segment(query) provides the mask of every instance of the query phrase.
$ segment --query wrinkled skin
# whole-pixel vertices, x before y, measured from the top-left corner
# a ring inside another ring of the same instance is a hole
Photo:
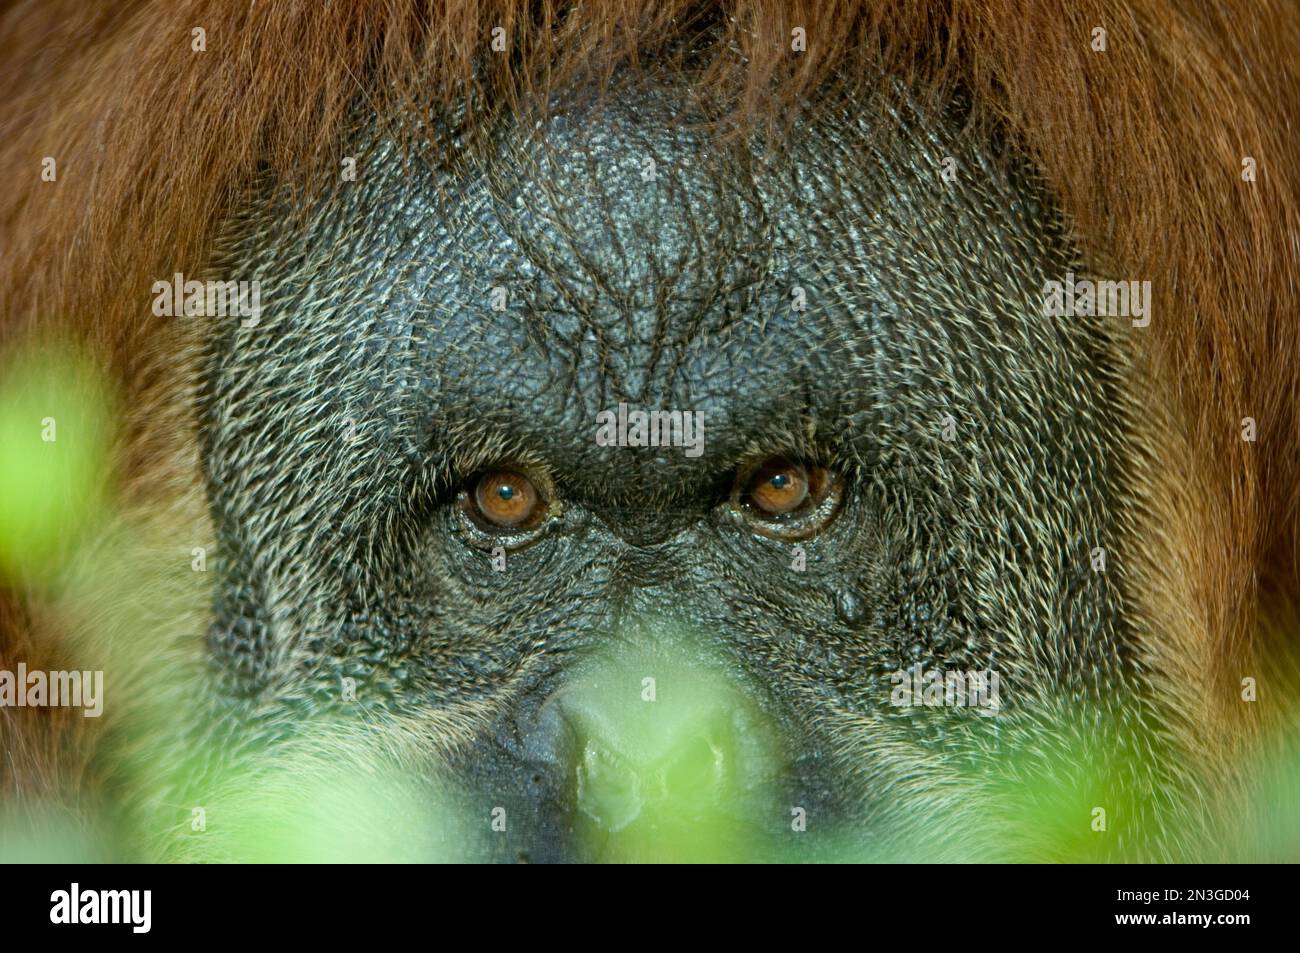
[[[200,398],[203,462],[221,562],[208,641],[222,733],[280,743],[315,716],[393,724],[440,716],[420,743],[471,819],[457,849],[472,858],[551,860],[618,856],[590,830],[614,826],[575,779],[604,738],[581,684],[593,666],[626,664],[633,695],[654,675],[666,706],[681,671],[706,672],[698,723],[728,777],[714,793],[739,820],[745,857],[1061,858],[1169,855],[1160,835],[1183,793],[1161,769],[1163,741],[1124,609],[1129,430],[1123,346],[1103,319],[1042,317],[1042,283],[1085,270],[1048,200],[1007,146],[963,137],[899,104],[883,127],[833,108],[777,145],[757,135],[719,144],[690,124],[671,125],[680,100],[671,89],[619,87],[601,109],[577,95],[534,125],[501,119],[484,149],[453,150],[438,164],[404,168],[389,141],[361,144],[361,177],[323,198],[309,229],[289,228],[273,200],[249,206],[217,273],[261,278],[265,311],[257,328],[222,327],[209,341]],[[827,466],[843,483],[836,515],[811,537],[795,542],[758,534],[737,503],[736,478],[773,455]],[[495,539],[468,523],[456,501],[477,474],[500,464],[523,470],[557,505],[535,534]],[[927,668],[998,671],[1002,711],[891,706],[891,673],[919,662]],[[595,415],[618,404],[702,413],[705,451],[597,446]],[[1023,824],[1025,789],[1071,818],[1067,830]],[[1100,838],[1087,829],[1094,804],[1109,807],[1113,830]],[[489,812],[499,804],[511,820],[506,832],[489,829]],[[202,803],[203,775],[177,782]],[[1111,554],[1105,573],[1089,565],[1096,546]],[[791,831],[792,807],[807,811],[807,831]],[[493,569],[491,546],[506,548],[506,572]],[[944,156],[957,159],[956,182],[941,177]],[[339,698],[344,677],[358,685],[356,702]],[[805,289],[807,310],[792,309],[794,287]]]

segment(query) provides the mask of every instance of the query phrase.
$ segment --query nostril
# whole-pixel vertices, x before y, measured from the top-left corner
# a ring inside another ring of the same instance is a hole
[[[637,860],[725,857],[747,849],[773,822],[784,818],[776,781],[785,757],[774,727],[728,667],[674,630],[674,621],[638,612],[609,639],[614,650],[587,658],[549,694],[528,693],[508,720],[518,753],[511,768],[514,794],[526,791],[533,801],[545,804],[556,836],[570,838],[593,858]]]
[[[713,804],[728,791],[737,754],[735,745],[715,731],[688,739],[659,773],[660,788],[665,798],[674,798],[684,804],[697,803]]]
[[[598,730],[582,737],[580,758],[576,768],[576,800],[578,809],[606,833],[618,833],[647,811],[655,817],[675,816],[679,821],[691,821],[729,810],[739,792],[737,776],[740,746],[727,713],[703,713],[703,717],[676,723],[665,732],[651,732],[649,737],[634,731],[621,734]]]
[[[584,748],[583,755],[576,769],[576,795],[579,809],[605,831],[616,832],[624,828],[639,816],[644,805],[641,780],[637,771],[622,758],[590,741]]]

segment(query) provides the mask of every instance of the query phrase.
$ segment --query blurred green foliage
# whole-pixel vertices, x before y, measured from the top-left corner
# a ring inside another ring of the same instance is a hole
[[[104,813],[25,799],[0,816],[0,862],[142,858],[161,850],[170,858],[281,862],[469,860],[491,830],[492,810],[418,756],[419,736],[394,749],[390,724],[367,717],[306,719],[277,743],[256,744],[208,730],[225,716],[204,708],[201,664],[182,647],[202,644],[194,621],[210,598],[208,574],[192,571],[189,548],[209,542],[168,516],[109,522],[104,504],[113,422],[112,392],[90,362],[72,350],[48,347],[15,354],[0,371],[0,581],[56,589],[79,655],[107,673],[116,790],[134,792],[127,802]],[[1170,843],[1194,838],[1207,805],[1180,808],[1135,781],[1154,763],[1178,761],[1155,733],[1095,716],[1059,714],[1034,745],[976,720],[988,740],[966,790],[953,793],[950,810],[913,819],[928,835],[915,853],[881,848],[868,833],[812,815],[801,831],[796,807],[782,808],[789,754],[771,717],[737,684],[734,672],[681,632],[658,632],[654,640],[623,639],[617,659],[598,657],[579,667],[565,692],[575,734],[571,797],[577,807],[572,834],[586,856],[614,862],[1087,860],[1124,854],[1152,824],[1162,825]],[[1300,860],[1300,755],[1295,737],[1270,738],[1248,775],[1259,781],[1242,816],[1212,818],[1240,860]]]
[[[23,579],[30,585],[46,582],[73,550],[83,533],[102,513],[105,466],[111,438],[112,407],[107,387],[92,363],[73,349],[50,346],[29,348],[10,355],[0,371],[0,578]]]

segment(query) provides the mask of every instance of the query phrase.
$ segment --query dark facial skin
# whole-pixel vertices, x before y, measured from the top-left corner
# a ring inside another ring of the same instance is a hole
[[[264,311],[257,328],[231,330],[213,340],[202,390],[204,459],[222,564],[209,641],[215,682],[248,733],[282,736],[315,715],[372,719],[443,710],[467,727],[438,754],[483,829],[469,853],[493,859],[586,859],[602,855],[577,833],[591,818],[574,778],[595,717],[573,687],[590,665],[633,658],[712,673],[719,690],[700,722],[721,725],[729,798],[746,827],[748,856],[972,857],[1111,856],[1120,835],[1081,846],[1092,806],[1108,805],[1131,844],[1161,801],[1130,775],[1130,758],[1157,768],[1155,720],[1124,619],[1125,361],[1115,330],[1100,319],[1043,317],[1042,283],[1083,271],[1047,199],[1007,146],[961,137],[899,105],[886,124],[830,109],[776,146],[756,136],[722,144],[671,119],[682,102],[671,89],[618,89],[600,109],[578,96],[531,129],[503,120],[488,149],[453,152],[438,166],[404,167],[388,143],[361,152],[359,181],[338,186],[307,230],[288,229],[268,202],[237,223],[225,272],[262,278]],[[825,468],[842,498],[795,540],[778,538],[746,502],[747,479],[769,459]],[[921,662],[926,669],[993,670],[1000,675],[1001,711],[891,706],[891,673]],[[596,415],[619,404],[703,415],[704,450],[598,446]],[[525,476],[551,506],[534,529],[497,535],[466,516],[476,478],[501,467]],[[1014,793],[1033,785],[1082,818],[1083,834],[1006,832],[996,822],[1019,811]],[[486,818],[496,804],[512,818],[507,835],[489,833]],[[817,821],[791,832],[792,805]],[[344,676],[358,684],[356,702],[339,699]],[[1095,547],[1111,556],[1104,573],[1089,565]],[[946,156],[956,158],[956,181],[941,176]]]

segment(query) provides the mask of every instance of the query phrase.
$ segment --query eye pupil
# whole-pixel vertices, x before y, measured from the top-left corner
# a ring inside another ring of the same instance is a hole
[[[764,517],[779,517],[798,509],[809,497],[810,482],[808,472],[803,466],[785,461],[777,460],[768,463],[756,475],[750,485],[752,489],[749,494],[750,504]]]
[[[825,467],[804,464],[784,457],[772,457],[755,468],[743,471],[735,492],[741,515],[760,534],[782,539],[801,539],[813,535],[837,514],[842,484],[838,477]]]
[[[495,470],[485,474],[477,480],[466,502],[467,512],[481,528],[488,530],[518,530],[527,529],[537,524],[546,511],[546,502],[529,478],[514,470]]]

